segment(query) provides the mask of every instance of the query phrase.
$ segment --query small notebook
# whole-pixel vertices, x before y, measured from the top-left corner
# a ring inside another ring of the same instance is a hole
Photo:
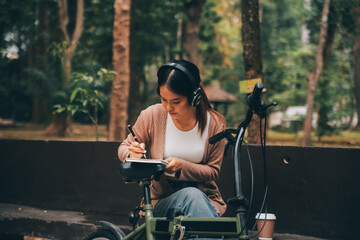
[[[158,163],[162,164],[167,165],[170,163],[162,159],[140,159],[130,158],[126,158],[126,161],[129,162],[145,163]]]

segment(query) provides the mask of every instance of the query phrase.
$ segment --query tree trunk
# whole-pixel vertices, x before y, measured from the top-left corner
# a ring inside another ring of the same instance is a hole
[[[331,131],[331,127],[329,126],[329,122],[328,113],[332,110],[328,103],[329,99],[329,86],[330,82],[329,78],[324,78],[319,84],[320,91],[320,95],[322,102],[319,107],[318,114],[318,128],[322,128],[320,130],[321,132],[318,131],[318,141],[320,141],[322,136],[327,132]],[[324,70],[328,69],[330,63],[330,59],[333,41],[335,36],[337,20],[333,17],[336,17],[334,7],[330,4],[329,14],[327,35],[326,40],[324,45],[323,56],[323,68]]]
[[[64,41],[68,42],[68,46],[65,50],[63,56],[62,62],[63,78],[65,85],[67,85],[70,83],[71,71],[72,64],[71,63],[73,57],[83,31],[83,27],[84,5],[84,0],[77,0],[77,5],[76,18],[75,29],[71,38],[68,32],[67,27],[69,21],[67,0],[58,0],[58,4],[59,26],[63,36]]]
[[[36,67],[36,56],[38,55],[36,51],[36,37],[38,33],[35,28],[37,27],[33,26],[30,29],[30,35],[28,49],[28,68],[31,69],[35,69]],[[32,121],[33,123],[37,123],[37,118],[38,112],[37,114],[38,105],[38,101],[36,101],[38,98],[37,93],[38,83],[31,72],[31,71],[27,73],[27,79],[28,83],[33,89],[35,93],[33,93],[33,102],[32,117]],[[35,3],[31,3],[31,8],[33,12],[37,12],[38,11],[37,6]]]
[[[199,41],[199,35],[200,21],[202,13],[202,8],[205,2],[205,0],[191,0],[186,4],[186,8],[187,20],[185,28],[185,55],[188,61],[192,62],[193,63],[198,66],[199,64],[199,60],[198,56],[199,46],[198,47]]]
[[[134,24],[135,22],[135,18],[136,0],[131,0],[130,20],[130,75],[129,100],[128,107],[128,124],[134,124],[137,118],[139,112],[138,110],[140,103],[141,99],[140,94],[140,87],[139,74],[136,73],[140,72],[140,71],[136,69],[136,50],[134,44],[135,46],[135,28]]]
[[[312,117],[314,110],[314,100],[315,92],[317,85],[323,66],[323,57],[324,45],[326,40],[327,34],[328,20],[330,0],[324,0],[323,8],[322,13],[320,30],[319,39],[316,56],[315,66],[313,72],[309,74],[307,79],[308,81],[308,89],[306,101],[307,106],[307,110],[305,119],[304,124],[304,130],[303,128],[304,135],[302,141],[302,145],[310,145],[311,140]]]
[[[39,24],[36,27],[36,34],[33,39],[34,39],[34,43],[29,47],[29,69],[37,69],[45,75],[49,74],[48,73],[48,55],[47,51],[49,46],[48,42],[49,30],[49,12],[47,2],[38,2],[34,12],[37,12],[37,19]],[[32,123],[37,124],[41,123],[46,121],[49,113],[49,110],[47,105],[49,93],[47,88],[43,85],[44,79],[34,79],[30,75],[30,83],[34,89],[33,101],[32,118]]]
[[[126,135],[126,129],[128,118],[129,85],[130,83],[130,22],[131,0],[115,0],[114,7],[115,14],[114,15],[113,44],[113,65],[114,69],[117,73],[114,78],[112,87],[112,91],[110,107],[110,113],[109,134],[108,139],[112,141],[117,140],[123,140]]]
[[[54,134],[55,134],[60,137],[63,137],[67,135],[70,128],[71,123],[71,119],[70,114],[67,113],[67,112],[63,112],[61,113],[56,115],[52,122],[47,128],[45,131],[45,135],[48,136]]]
[[[242,31],[243,53],[245,69],[245,75],[246,79],[262,78],[262,60],[261,55],[260,32],[259,9],[259,0],[242,0],[241,4],[242,18]],[[260,119],[257,115],[253,115],[253,119],[249,125],[248,130],[248,139],[249,143],[260,143],[260,138],[259,129]]]
[[[360,0],[356,0],[355,13],[355,20],[354,18],[355,26],[355,43],[353,49],[354,55],[355,71],[354,75],[355,83],[355,96],[356,100],[357,120],[357,128],[360,128]]]
[[[74,55],[83,31],[84,5],[84,0],[77,0],[76,18],[75,29],[71,38],[68,32],[67,27],[69,20],[68,4],[67,0],[58,0],[58,11],[59,27],[62,33],[62,40],[68,43],[67,47],[64,51],[62,58],[62,76],[64,85],[69,85],[71,76],[72,66],[71,62]],[[54,119],[50,125],[45,131],[47,135],[51,135],[55,130],[59,136],[64,136],[70,129],[71,120],[67,119],[70,117],[64,117],[55,115]]]
[[[47,119],[49,111],[47,104],[47,99],[41,98],[37,96],[33,96],[33,100],[32,117],[31,122],[34,124],[38,124],[42,123]]]

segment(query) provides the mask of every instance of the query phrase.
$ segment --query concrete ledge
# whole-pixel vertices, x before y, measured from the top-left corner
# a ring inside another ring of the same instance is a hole
[[[95,212],[108,216],[127,216],[132,209],[139,204],[142,194],[141,188],[135,184],[125,184],[117,172],[120,163],[116,155],[119,142],[89,142],[0,140],[0,203],[30,206],[40,209],[79,212],[85,214]],[[303,235],[335,240],[356,239],[360,212],[360,173],[360,149],[277,146],[267,146],[267,163],[269,188],[268,203],[268,211],[276,214],[277,218],[275,233]],[[250,145],[249,150],[254,162],[255,186],[253,208],[249,213],[252,220],[261,203],[264,191],[263,166],[261,148],[256,145]],[[224,159],[220,176],[217,182],[225,200],[233,197],[233,164],[230,151]],[[251,181],[246,149],[243,147],[241,154],[242,159],[243,183],[245,196],[249,196]],[[26,224],[14,224],[4,219],[0,224],[0,233],[5,230],[7,225],[21,232],[20,227],[27,228]],[[46,231],[46,227],[40,227],[42,223],[52,223],[52,220],[41,220],[37,229]],[[58,220],[65,226],[71,226],[64,220]],[[231,216],[230,208],[225,215]],[[22,219],[11,218],[16,222]]]

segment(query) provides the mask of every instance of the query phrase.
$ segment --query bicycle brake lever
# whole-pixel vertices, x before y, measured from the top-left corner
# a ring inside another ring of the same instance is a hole
[[[265,106],[265,110],[270,107],[272,106],[276,106],[279,104],[276,102],[272,102],[272,103]]]
[[[277,106],[278,104],[277,102],[273,102],[269,104],[262,107],[258,111],[254,112],[261,118],[267,117],[266,116],[267,110],[268,108],[273,106]]]

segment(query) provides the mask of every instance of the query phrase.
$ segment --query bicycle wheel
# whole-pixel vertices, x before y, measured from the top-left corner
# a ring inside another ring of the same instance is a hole
[[[110,230],[106,229],[99,229],[94,232],[90,234],[86,237],[85,236],[84,240],[119,240]],[[125,235],[121,230],[121,238],[122,240],[125,236]]]

